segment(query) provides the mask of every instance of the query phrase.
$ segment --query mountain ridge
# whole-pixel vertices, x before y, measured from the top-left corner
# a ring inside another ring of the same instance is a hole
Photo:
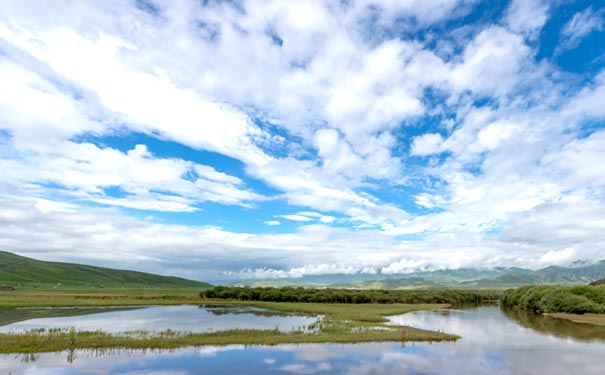
[[[586,284],[595,280],[605,278],[605,259],[596,263],[582,266],[575,262],[571,267],[551,266],[536,270],[527,269],[516,267],[497,267],[490,269],[462,268],[458,269],[447,269],[386,276],[381,278],[370,275],[324,275],[320,277],[308,277],[296,279],[262,280],[244,282],[244,284],[252,286],[303,286],[372,289],[432,289],[455,288],[479,288],[483,289],[516,287],[522,285],[545,284]]]

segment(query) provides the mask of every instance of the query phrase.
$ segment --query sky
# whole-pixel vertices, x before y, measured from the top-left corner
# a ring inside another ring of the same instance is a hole
[[[540,267],[605,259],[605,3],[597,1],[524,0],[516,1],[440,0],[243,1],[125,0],[118,1],[0,0],[0,249],[43,260],[64,261],[130,269],[215,282],[246,279],[291,278],[329,274],[381,276],[449,268]]]

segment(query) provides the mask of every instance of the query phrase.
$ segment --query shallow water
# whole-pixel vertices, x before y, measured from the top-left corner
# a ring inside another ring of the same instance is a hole
[[[535,324],[541,317],[533,316],[532,324],[528,324],[526,316],[519,320],[515,315],[506,315],[497,307],[483,307],[472,309],[409,313],[391,318],[396,323],[460,334],[463,338],[454,343],[409,343],[405,345],[393,343],[343,345],[327,344],[267,346],[244,347],[240,346],[187,348],[171,351],[129,351],[119,350],[100,352],[81,350],[77,351],[35,355],[0,355],[0,374],[122,374],[180,375],[199,374],[378,374],[486,374],[505,375],[528,374],[603,374],[605,367],[605,340],[599,338],[600,332],[587,325],[564,323],[564,330],[555,329],[557,322]],[[592,338],[585,335],[573,336],[585,329],[598,336]]]
[[[308,326],[317,321],[317,317],[309,317],[279,314],[272,313],[266,310],[244,306],[233,307],[180,305],[181,306],[162,306],[140,307],[128,309],[123,308],[47,309],[26,309],[12,310],[12,314],[20,313],[27,317],[46,314],[51,316],[24,320],[5,325],[0,327],[0,332],[21,332],[34,329],[66,329],[73,328],[77,330],[93,331],[100,330],[113,333],[129,331],[152,331],[159,332],[167,330],[196,333],[228,330],[236,328],[249,329],[278,329],[285,332],[296,330],[305,330]]]

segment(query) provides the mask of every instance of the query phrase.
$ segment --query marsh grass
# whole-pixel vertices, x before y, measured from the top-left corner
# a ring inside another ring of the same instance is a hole
[[[396,341],[433,341],[456,340],[458,336],[435,332],[420,330],[408,327],[404,334],[400,327],[391,327],[387,329],[375,329],[359,327],[351,330],[351,325],[345,322],[337,322],[326,325],[322,330],[315,333],[306,333],[302,331],[294,331],[286,333],[274,329],[270,330],[235,329],[227,331],[204,333],[182,333],[167,331],[156,333],[133,332],[114,335],[99,331],[88,331],[58,330],[41,332],[37,331],[32,331],[21,334],[0,334],[0,353],[26,353],[49,352],[80,349],[168,349],[189,346],[242,344],[247,345],[268,345],[306,343],[350,343]]]

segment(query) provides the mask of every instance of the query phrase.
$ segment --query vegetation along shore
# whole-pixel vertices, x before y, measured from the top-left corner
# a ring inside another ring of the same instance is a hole
[[[89,332],[66,329],[44,330],[35,330],[22,333],[10,333],[0,334],[0,353],[24,353],[47,352],[72,349],[133,348],[154,348],[158,349],[202,345],[253,344],[272,345],[286,343],[345,343],[391,341],[433,341],[456,340],[458,336],[443,333],[385,324],[388,320],[385,316],[401,314],[412,311],[446,308],[453,298],[444,303],[427,303],[404,304],[400,303],[378,304],[364,303],[360,304],[247,301],[201,298],[199,289],[190,288],[106,289],[19,289],[0,294],[0,308],[11,311],[18,307],[54,306],[61,307],[112,306],[130,306],[219,303],[223,305],[251,305],[262,308],[287,313],[321,317],[314,329],[289,332],[274,330],[233,329],[225,331],[204,333],[162,332],[129,332],[114,334],[99,331]]]
[[[597,325],[605,325],[605,287],[600,282],[593,285],[571,286],[542,285],[540,286],[526,286],[516,289],[507,290],[502,296],[501,301],[501,305],[505,308],[519,309],[539,313],[543,313],[552,317],[570,320],[570,321]]]

